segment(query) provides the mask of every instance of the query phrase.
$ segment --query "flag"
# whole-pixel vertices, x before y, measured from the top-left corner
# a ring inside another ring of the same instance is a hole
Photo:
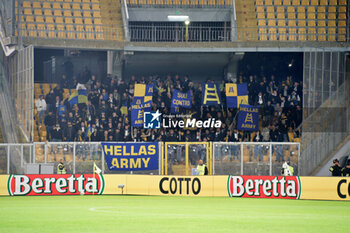
[[[189,109],[193,108],[192,107],[191,100],[191,91],[189,90],[188,92],[184,93],[174,89],[173,94],[171,106],[171,113],[178,113],[179,111],[179,107],[183,107]]]
[[[259,108],[255,106],[245,105],[241,104],[239,109],[238,118],[237,128],[238,130],[253,131],[258,131],[259,129],[259,115],[258,110]]]
[[[219,89],[219,85],[216,83],[203,83],[202,86],[202,105],[208,106],[213,105],[221,105],[221,97]]]
[[[97,166],[94,161],[93,172],[95,175],[96,173],[99,174],[101,173],[101,169],[98,167]]]
[[[136,102],[131,104],[131,122],[132,126],[136,127],[140,127],[143,126],[143,122],[144,112],[146,111],[150,111],[151,109],[152,101],[144,102],[140,99],[137,99]]]
[[[225,89],[226,97],[226,103],[228,108],[239,108],[240,104],[249,104],[248,101],[248,91],[247,84],[245,83],[242,84],[226,83]]]
[[[135,84],[134,93],[134,104],[137,100],[141,100],[144,102],[152,101],[153,93],[153,87],[154,85],[139,84]]]
[[[93,133],[93,128],[89,125],[91,124],[89,124],[85,133],[85,138],[87,138],[89,142],[90,141],[92,140],[90,138]]]
[[[81,89],[77,90],[75,90],[68,100],[70,104],[70,106],[74,106],[76,104],[80,104],[84,103],[87,104],[88,102],[87,94],[87,90]]]

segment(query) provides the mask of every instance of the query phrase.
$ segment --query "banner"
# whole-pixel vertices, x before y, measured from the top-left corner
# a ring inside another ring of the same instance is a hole
[[[86,104],[88,103],[87,90],[85,89],[78,89],[80,90],[75,90],[73,94],[72,94],[68,100],[70,104],[70,106],[74,106],[76,104],[80,104],[84,103]]]
[[[140,101],[145,102],[152,101],[153,93],[153,87],[154,85],[139,84],[135,84],[134,93],[134,98],[133,103],[134,103],[138,100],[142,100]]]
[[[151,170],[157,170],[159,166],[159,149],[158,142],[153,143],[102,143],[101,142],[106,162],[109,170],[120,171],[128,171]]]
[[[247,105],[243,105],[241,104],[239,109],[238,118],[237,128],[238,130],[251,131],[258,131],[259,129],[259,118],[258,107]]]
[[[103,176],[100,174],[60,174],[58,175],[10,175],[8,179],[8,194],[12,196],[35,195],[43,196],[48,195],[78,195],[85,194],[83,195],[102,194],[104,187],[105,186]]]
[[[247,83],[239,84],[230,83],[226,83],[225,88],[226,98],[226,102],[227,108],[239,108],[240,104],[244,104],[248,105],[248,92]]]
[[[179,111],[179,107],[183,107],[189,109],[193,108],[192,107],[191,100],[191,93],[190,89],[187,93],[184,93],[174,89],[173,94],[171,106],[171,113],[178,113]]]
[[[215,83],[203,83],[202,86],[202,105],[206,106],[217,105],[221,105],[221,96],[220,94],[219,85]]]
[[[144,112],[146,111],[150,111],[151,109],[152,101],[144,102],[140,99],[137,99],[135,103],[131,104],[131,122],[132,126],[137,127],[142,127],[143,125]]]
[[[230,197],[239,197],[262,198],[270,198],[293,199],[300,199],[301,187],[301,183],[299,177],[293,176],[228,176],[227,186],[228,192]]]

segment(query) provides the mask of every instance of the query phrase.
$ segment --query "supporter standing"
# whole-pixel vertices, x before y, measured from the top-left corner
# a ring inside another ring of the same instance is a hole
[[[341,176],[342,174],[342,169],[339,163],[339,160],[338,159],[334,159],[333,162],[333,166],[330,167],[329,170],[332,174],[332,176]]]
[[[40,95],[38,100],[36,101],[36,105],[38,113],[38,123],[41,125],[44,120],[45,112],[47,107],[46,102],[43,97],[45,96],[41,95]]]

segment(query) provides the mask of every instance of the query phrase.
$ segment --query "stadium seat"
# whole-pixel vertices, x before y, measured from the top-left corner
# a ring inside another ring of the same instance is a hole
[[[91,18],[86,18],[85,20],[84,18],[84,23],[88,25],[92,25],[93,23]]]
[[[302,0],[302,1],[301,5],[306,6],[310,5],[309,4],[309,0]]]
[[[82,7],[83,10],[91,10],[90,5],[91,4],[83,4]]]
[[[97,4],[93,4],[92,6],[92,10],[95,11],[99,11],[100,9],[99,5]]]
[[[85,27],[86,35],[86,39],[90,39],[91,40],[95,39],[94,34],[93,26],[91,25],[86,25]]]
[[[42,16],[36,16],[35,22],[36,21],[38,23],[44,23],[44,17]]]
[[[264,20],[258,20],[258,26],[266,26],[266,21]]]
[[[63,10],[63,15],[66,17],[72,17],[72,14],[70,10],[65,10],[64,12]]]
[[[68,24],[73,24],[73,19],[69,17],[65,17],[64,20],[65,18],[65,23]]]
[[[265,18],[270,19],[275,19],[275,13],[267,13],[267,17]]]
[[[291,0],[283,0],[283,5],[288,6],[292,5],[291,4]]]
[[[318,20],[317,22],[317,26],[320,27],[326,27],[326,21],[324,20]]]
[[[331,13],[336,13],[336,7],[334,6],[329,6],[328,8],[328,12]]]
[[[330,20],[326,21],[328,22],[328,27],[336,27],[336,21],[334,20]]]
[[[74,17],[78,17],[81,18],[82,17],[81,12],[82,11],[73,11],[73,15]]]
[[[338,23],[338,27],[346,27],[346,21],[344,20],[339,20]]]
[[[316,21],[314,20],[308,20],[307,23],[308,23],[308,27],[316,27]]]
[[[288,15],[288,19],[296,19],[296,17],[295,13],[290,13],[290,12],[286,15]]]
[[[294,6],[288,6],[287,8],[287,12],[290,13],[295,13],[295,10]]]
[[[317,8],[317,12],[320,13],[325,13],[326,11],[325,7],[324,6],[320,6]]]
[[[267,39],[267,29],[265,28],[259,28],[259,40],[261,40],[266,41]]]
[[[265,0],[265,5],[269,6],[272,5],[273,5],[272,0]]]
[[[274,5],[278,6],[282,5],[282,1],[280,0],[274,0]]]
[[[284,13],[285,12],[285,8],[283,6],[279,6],[278,8],[277,6],[277,12],[280,13]]]
[[[320,0],[320,5],[326,6],[327,4],[328,6],[328,0]]]
[[[338,5],[337,0],[329,0],[329,5],[336,6]]]
[[[338,28],[338,41],[345,41],[346,39],[346,29],[345,27],[343,28]]]
[[[318,12],[317,17],[319,20],[323,20],[326,19],[326,14],[324,13],[319,13]]]
[[[22,6],[24,8],[31,8],[31,2],[29,1],[23,1]]]
[[[62,15],[62,11],[60,10],[54,10],[54,16],[59,17],[63,16]]]
[[[66,9],[70,10],[71,9],[71,5],[68,3],[63,3],[62,8],[62,9]]]
[[[336,28],[328,28],[328,41],[336,41]]]
[[[292,0],[292,5],[297,6],[301,5],[300,4],[300,0]]]
[[[345,6],[341,6],[338,8],[338,12],[341,13],[346,13],[347,11],[346,7]]]
[[[308,13],[307,15],[308,19],[316,19],[316,17],[315,13]]]
[[[301,19],[306,19],[306,17],[305,13],[298,13],[298,17],[296,18]]]
[[[99,11],[93,11],[93,17],[96,18],[101,18],[101,15]]]
[[[286,25],[285,20],[277,20],[277,25],[280,27],[285,27]]]
[[[322,28],[318,28],[318,41],[326,41],[326,28],[324,27],[320,27]]]
[[[55,27],[55,25],[53,24],[47,24],[46,29],[47,27],[48,33],[48,37],[51,38],[56,38]]]
[[[311,0],[311,5],[317,6],[319,3],[319,1],[317,0]]]
[[[45,9],[44,11],[44,15],[47,16],[52,16],[52,11],[48,9]]]
[[[277,13],[277,19],[283,19],[284,21],[285,17],[285,13]]]
[[[61,4],[57,2],[55,2],[52,4],[52,8],[55,9],[61,9]]]
[[[83,11],[83,17],[90,18],[91,18],[91,13],[88,11]]]
[[[268,20],[268,26],[271,27],[275,27],[276,25],[276,21],[274,20]]]
[[[286,28],[278,28],[279,38],[280,41],[286,41],[287,39],[287,37]]]
[[[298,26],[301,27],[306,27],[306,21],[304,20],[298,20]]]
[[[73,3],[72,5],[72,9],[77,10],[81,10],[80,5],[81,4]]]
[[[347,5],[347,0],[339,0],[339,5]]]
[[[256,0],[256,5],[259,6],[263,6],[264,4],[264,0]]]
[[[82,18],[75,18],[75,24],[83,24],[83,22]]]
[[[316,41],[316,28],[312,27],[309,27],[308,30],[308,40],[311,41]]]
[[[344,13],[339,13],[338,15],[338,19],[341,19],[346,20],[346,14]]]
[[[269,28],[268,30],[269,36],[269,40],[272,41],[276,41],[277,39],[277,30],[274,26],[273,28]]]
[[[58,30],[57,34],[58,38],[60,38],[65,39],[66,37],[66,33],[64,25],[57,25],[57,32]]]
[[[75,39],[75,35],[74,30],[75,32],[73,25],[66,25],[67,37],[69,39]]]
[[[101,25],[102,25],[102,23],[101,18],[94,18],[94,24]]]
[[[265,19],[265,13],[257,13],[257,19]]]
[[[45,22],[48,23],[54,23],[53,17],[51,16],[46,16],[45,18]]]
[[[306,41],[306,37],[307,39],[306,34],[306,28],[299,28],[298,31],[298,40],[301,41]]]
[[[42,7],[40,2],[33,2],[33,8],[36,8],[41,9],[41,7]]]
[[[78,25],[76,26],[76,30],[77,34],[76,32],[77,39],[85,39],[85,35],[84,26],[82,25]]]
[[[46,9],[51,9],[51,3],[47,2],[43,2],[43,6],[42,7]]]
[[[328,13],[328,19],[332,19],[335,20],[336,18],[336,13]]]
[[[38,23],[37,25],[38,35],[39,37],[46,38],[46,31],[45,31],[46,29],[45,24],[41,23]]]
[[[42,10],[40,9],[34,9],[34,15],[38,15],[39,16],[40,15],[41,17],[42,13]]]
[[[257,13],[264,13],[265,11],[265,10],[264,6],[257,6]]]

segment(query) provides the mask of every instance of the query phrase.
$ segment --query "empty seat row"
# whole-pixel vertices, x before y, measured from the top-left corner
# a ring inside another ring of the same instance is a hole
[[[275,7],[273,6],[257,6],[256,8],[256,12],[259,13],[265,13],[263,12],[272,13],[276,12],[281,13],[287,12],[292,13],[297,12],[306,13],[304,12],[313,13],[327,13],[325,12],[332,13],[346,13],[347,11],[346,7],[345,6],[339,7],[332,6],[325,8],[327,7],[310,7],[298,6],[300,7],[288,6],[289,7],[279,6]]]
[[[86,18],[68,17],[64,17],[40,16],[36,16],[35,18],[32,16],[26,16],[25,21],[24,18],[22,22],[34,22],[41,23],[45,22],[47,23],[51,23],[64,24],[62,23],[69,24],[94,24],[101,25],[102,23],[101,18]]]
[[[214,6],[216,5],[221,6],[228,5],[232,5],[232,0],[127,0],[127,4],[130,5],[190,5],[188,6],[205,5]]]
[[[79,25],[75,26],[71,25],[66,25],[44,24],[33,24],[27,23],[29,24],[22,25],[22,36],[37,37],[43,37],[56,38],[79,39],[98,39],[103,40],[103,30],[101,26],[97,26],[93,27],[92,25]]]
[[[258,20],[258,27],[264,27],[268,26],[270,27],[279,26],[283,27],[288,25],[289,26],[293,27],[291,26],[307,27],[305,26],[312,27],[339,27],[346,27],[346,21],[344,20],[338,20],[340,21],[332,20],[317,20],[319,21],[311,20],[307,20],[309,21],[303,20],[287,20],[289,21],[281,20]]]
[[[293,28],[289,28],[285,27],[283,28],[259,28],[259,40],[270,41],[277,41],[275,40],[284,41],[340,41],[345,41],[345,28],[338,28],[340,29],[332,28]]]
[[[88,10],[98,10],[100,9],[99,4],[91,4],[87,3],[85,4],[71,3],[73,4],[67,3],[62,3],[56,2],[52,3],[52,4],[48,2],[43,2],[41,5],[41,2],[33,2],[31,6],[29,1],[28,3],[30,4],[24,4],[27,2],[23,2],[22,8],[26,8],[45,9],[66,9],[81,10],[79,9]]]
[[[31,9],[24,9],[23,13],[21,14],[26,15],[41,15],[52,16],[52,15],[56,16],[60,16],[71,17],[71,16],[78,17],[101,17],[100,11],[79,11],[63,10],[53,10],[47,9],[42,11],[41,9],[34,9],[34,11],[33,13]]]
[[[292,5],[294,6],[305,5],[303,6],[311,5],[316,6],[321,5],[319,6],[324,6],[331,5],[329,6],[347,5],[347,0],[302,0],[256,0],[256,5],[283,5],[288,6]]]

